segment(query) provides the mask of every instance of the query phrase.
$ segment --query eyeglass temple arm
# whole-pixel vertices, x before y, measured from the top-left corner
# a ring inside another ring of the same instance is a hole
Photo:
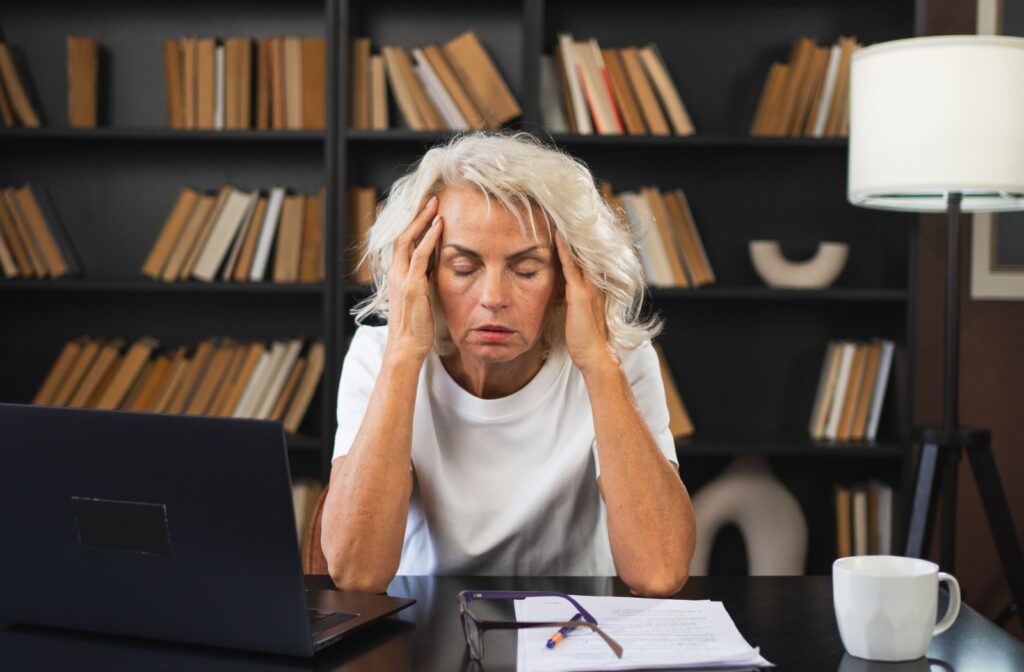
[[[588,612],[581,604],[569,595],[564,593],[558,592],[532,591],[528,593],[524,593],[519,591],[465,591],[463,594],[466,604],[478,599],[524,599],[528,597],[542,597],[546,596],[563,598],[567,600],[576,607],[582,618],[589,623],[594,624],[598,623],[595,617]]]
[[[513,622],[485,621],[484,624],[489,629],[513,629],[547,627],[576,627],[588,628],[600,636],[605,642],[610,647],[617,657],[621,659],[623,652],[622,647],[612,638],[596,625],[583,621],[565,621],[559,622],[555,621],[545,622],[523,622],[519,621]]]

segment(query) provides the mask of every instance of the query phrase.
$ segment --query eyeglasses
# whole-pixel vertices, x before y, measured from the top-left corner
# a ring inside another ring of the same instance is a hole
[[[612,650],[618,658],[622,658],[623,650],[618,643],[598,627],[597,620],[574,599],[567,594],[559,592],[535,591],[463,591],[458,594],[460,614],[465,638],[471,657],[476,660],[481,660],[484,655],[484,632],[489,629],[514,629],[548,627],[557,627],[586,628],[598,634]],[[525,621],[498,621],[482,619],[469,609],[469,604],[476,600],[515,600],[547,596],[563,598],[576,607],[582,619],[574,621],[545,621],[541,622]]]

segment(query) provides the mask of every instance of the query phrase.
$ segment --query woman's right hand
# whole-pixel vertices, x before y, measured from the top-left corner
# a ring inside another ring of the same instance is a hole
[[[393,244],[392,260],[388,276],[388,334],[387,351],[394,355],[418,357],[420,362],[428,355],[434,343],[434,325],[428,293],[430,280],[428,276],[429,263],[442,232],[443,223],[438,213],[438,199],[434,195]]]

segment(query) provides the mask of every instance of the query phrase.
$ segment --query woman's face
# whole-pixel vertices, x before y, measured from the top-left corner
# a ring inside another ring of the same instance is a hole
[[[542,353],[543,347],[541,340],[545,319],[556,295],[559,273],[551,241],[539,211],[533,211],[538,224],[538,240],[534,239],[528,225],[524,231],[512,216],[492,197],[489,218],[485,196],[477,189],[449,189],[439,195],[439,213],[445,223],[435,273],[437,293],[453,340],[463,358],[469,357],[484,363],[508,362],[527,353]]]

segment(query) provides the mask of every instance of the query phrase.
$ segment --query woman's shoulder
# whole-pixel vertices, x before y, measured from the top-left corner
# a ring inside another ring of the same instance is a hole
[[[631,382],[635,382],[636,379],[652,371],[659,371],[658,355],[649,338],[633,349],[619,349],[618,353],[623,369]]]

